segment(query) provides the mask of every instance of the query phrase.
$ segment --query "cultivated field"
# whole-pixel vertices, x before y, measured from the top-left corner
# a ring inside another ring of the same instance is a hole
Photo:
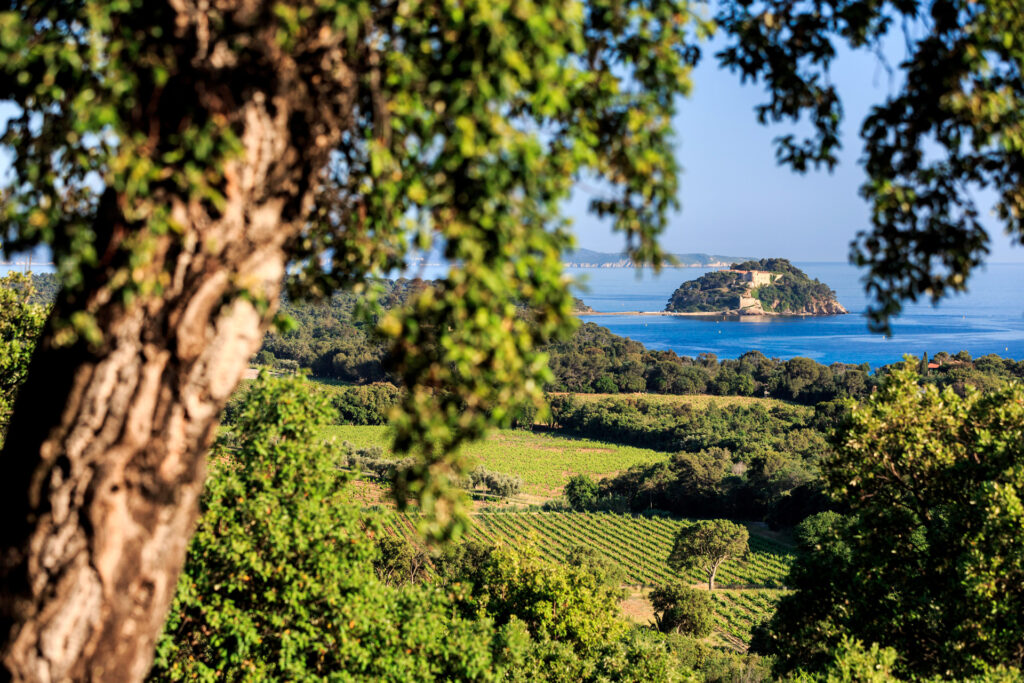
[[[651,586],[678,578],[666,563],[676,532],[689,522],[665,518],[609,513],[567,512],[509,512],[482,512],[473,516],[474,526],[468,538],[481,538],[492,542],[515,544],[533,540],[541,553],[560,562],[572,546],[582,545],[600,550],[621,565],[634,585]],[[728,561],[722,565],[716,578],[716,587],[781,589],[792,557],[787,548],[779,543],[752,534],[750,541],[751,552],[747,557]],[[689,583],[706,585],[706,577],[695,570],[685,576]]]
[[[465,447],[465,453],[490,470],[523,477],[525,493],[543,497],[557,496],[570,477],[576,474],[585,474],[597,478],[612,475],[636,464],[649,463],[667,459],[669,455],[657,451],[563,436],[517,430],[501,430],[493,433],[483,441],[470,444]],[[332,426],[321,429],[321,435],[338,443],[347,441],[357,447],[379,446],[387,452],[390,445],[389,428],[382,426]]]
[[[544,556],[560,563],[573,546],[582,545],[599,550],[624,567],[631,585],[631,595],[624,603],[624,614],[637,621],[648,624],[653,618],[645,595],[650,587],[679,578],[666,564],[675,533],[688,521],[607,513],[557,512],[510,512],[481,512],[472,516],[473,526],[466,537],[488,542],[521,545],[529,542]],[[712,596],[715,604],[715,642],[740,650],[747,648],[753,626],[771,615],[779,598],[785,593],[784,580],[793,557],[789,547],[759,534],[760,530],[754,526],[747,557],[727,561],[719,570]],[[386,516],[384,526],[390,532],[414,540],[415,517],[407,514],[392,513]],[[683,579],[697,588],[707,588],[706,577],[697,571],[688,571]]]

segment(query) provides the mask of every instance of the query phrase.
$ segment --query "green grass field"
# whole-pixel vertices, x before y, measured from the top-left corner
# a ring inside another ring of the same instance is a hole
[[[667,454],[651,450],[555,435],[517,430],[501,430],[493,433],[484,440],[466,446],[464,451],[478,463],[493,471],[521,476],[524,482],[524,491],[528,494],[545,497],[557,496],[570,477],[576,474],[585,474],[597,478],[612,475],[636,464],[657,462],[668,458]],[[347,441],[357,447],[380,446],[386,453],[391,443],[388,428],[381,426],[332,426],[321,429],[322,436],[339,442]]]
[[[645,595],[650,587],[679,579],[699,588],[706,588],[706,577],[694,569],[679,576],[668,567],[667,560],[675,534],[689,521],[608,513],[553,512],[487,512],[473,515],[467,538],[518,546],[530,543],[543,557],[562,563],[571,547],[581,545],[596,549],[622,566],[633,588],[624,613],[642,623],[649,623],[653,617]],[[784,582],[794,556],[790,547],[763,535],[760,528],[751,525],[750,551],[745,557],[727,560],[719,570],[714,593],[715,624],[712,642],[738,650],[746,649],[754,626],[771,615],[779,598],[786,593]],[[385,513],[384,525],[388,533],[403,536],[415,542],[415,514]]]

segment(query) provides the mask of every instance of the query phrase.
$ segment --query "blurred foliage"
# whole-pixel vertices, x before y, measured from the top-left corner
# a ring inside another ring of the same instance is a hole
[[[561,210],[578,178],[601,186],[590,207],[625,237],[628,254],[637,261],[660,264],[664,255],[656,241],[677,203],[678,176],[671,122],[711,24],[685,1],[611,0],[451,4],[429,0],[355,4],[301,0],[207,7],[189,19],[173,5],[127,0],[116,2],[3,3],[0,10],[0,99],[18,107],[0,137],[0,148],[12,157],[12,178],[0,195],[7,253],[47,245],[55,261],[70,313],[53,324],[58,340],[101,346],[106,334],[94,316],[101,302],[135,303],[159,296],[174,275],[174,252],[197,234],[170,214],[174,201],[200,208],[213,220],[225,210],[229,183],[224,171],[241,154],[245,106],[285,87],[295,146],[291,171],[308,164],[316,197],[290,197],[288,224],[303,226],[287,245],[292,264],[286,290],[294,296],[325,296],[342,287],[368,295],[363,320],[376,317],[374,277],[408,265],[411,251],[435,248],[453,265],[447,275],[377,321],[376,329],[390,344],[394,375],[406,389],[395,421],[397,448],[424,456],[395,489],[401,501],[417,497],[435,535],[455,533],[458,510],[449,485],[465,469],[456,447],[529,404],[542,405],[542,388],[551,378],[540,346],[573,330],[573,302],[559,260],[572,242]],[[232,296],[262,298],[239,272]],[[341,363],[344,373],[375,359],[357,355]],[[514,314],[520,304],[533,311],[528,320]]]
[[[885,45],[898,44],[904,49],[898,89],[870,110],[861,127],[867,176],[860,193],[872,204],[871,229],[861,232],[852,246],[852,260],[867,268],[866,288],[873,301],[868,313],[876,329],[889,331],[889,319],[901,310],[903,301],[929,297],[934,301],[967,287],[968,277],[987,254],[990,238],[982,224],[978,196],[994,196],[997,221],[1016,243],[1024,242],[1024,37],[1024,16],[1018,0],[824,0],[802,4],[784,0],[726,0],[718,5],[715,19],[729,40],[718,56],[720,63],[747,80],[764,83],[769,100],[756,108],[760,122],[810,122],[813,134],[803,139],[789,133],[776,139],[778,161],[802,172],[812,165],[833,168],[837,161],[843,112],[841,97],[828,73],[841,43],[874,52],[887,68]]]
[[[868,647],[858,640],[844,635],[834,649],[829,653],[831,658],[825,670],[816,672],[798,671],[784,679],[798,683],[809,683],[822,681],[826,683],[899,683],[903,681],[927,681],[931,683],[941,683],[952,680],[962,683],[1019,683],[1022,679],[1021,670],[1001,665],[993,666],[983,665],[978,673],[964,677],[933,676],[926,678],[917,677],[903,678],[896,674],[899,655],[892,647],[883,647],[875,643]]]

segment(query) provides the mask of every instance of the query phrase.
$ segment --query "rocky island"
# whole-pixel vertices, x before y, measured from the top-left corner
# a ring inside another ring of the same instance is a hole
[[[824,283],[810,277],[786,259],[770,258],[731,264],[729,269],[712,272],[682,284],[672,295],[665,309],[668,313],[699,313],[748,316],[767,315],[812,315],[816,316],[844,314],[848,312],[837,300],[834,291]]]

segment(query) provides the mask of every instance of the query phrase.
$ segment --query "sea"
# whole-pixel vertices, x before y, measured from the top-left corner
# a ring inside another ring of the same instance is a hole
[[[891,336],[870,332],[864,315],[869,303],[862,284],[863,272],[848,263],[797,262],[797,266],[834,289],[838,299],[850,312],[846,315],[815,317],[681,317],[624,315],[580,316],[583,321],[593,322],[654,349],[675,351],[679,355],[717,354],[718,358],[735,358],[752,349],[774,358],[810,357],[820,363],[867,363],[874,368],[901,360],[906,353],[919,358],[924,353],[967,351],[974,357],[992,353],[1020,360],[1024,354],[1024,264],[988,264],[970,278],[968,292],[951,296],[934,306],[929,302],[909,303],[893,322]],[[571,269],[567,272],[577,281],[577,296],[598,312],[662,311],[672,293],[682,283],[715,269],[667,268],[656,274],[651,269]]]
[[[820,317],[687,317],[619,315],[581,316],[581,320],[604,326],[614,333],[642,343],[650,349],[671,350],[684,357],[710,352],[720,359],[737,357],[753,349],[773,358],[809,357],[820,363],[867,363],[873,368],[899,361],[906,353],[919,358],[924,353],[968,351],[975,358],[989,353],[1024,360],[1024,263],[988,263],[971,277],[967,292],[954,295],[934,306],[929,302],[907,303],[902,314],[893,321],[891,337],[869,331],[864,313],[869,304],[861,280],[864,273],[847,263],[797,262],[798,267],[831,287],[850,314]],[[662,311],[672,293],[682,283],[716,269],[694,268],[665,268],[659,273],[643,268],[573,268],[566,271],[575,280],[575,294],[596,311],[606,313],[633,311]],[[443,276],[445,268],[428,266],[415,274],[428,278]],[[0,266],[0,272],[23,269],[19,266]],[[34,266],[35,272],[52,272],[52,268]]]

